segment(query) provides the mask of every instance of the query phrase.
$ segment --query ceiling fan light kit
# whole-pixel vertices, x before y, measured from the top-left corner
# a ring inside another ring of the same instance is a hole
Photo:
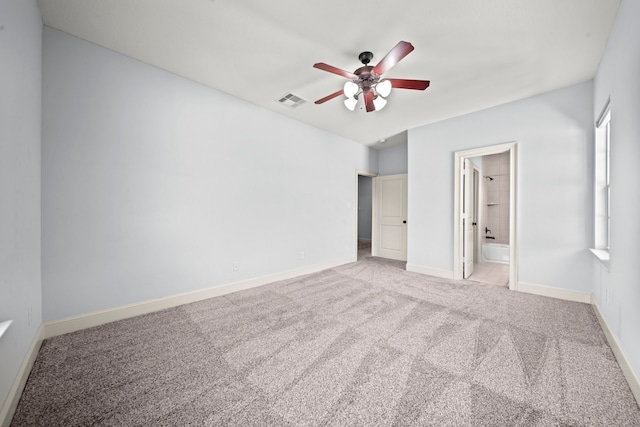
[[[388,80],[381,80],[376,86],[376,92],[381,96],[386,97],[390,94],[392,86],[391,82]]]
[[[346,108],[352,111],[354,110],[359,100],[354,97],[348,97],[348,98],[344,100],[344,105],[345,103]]]
[[[354,111],[358,103],[369,112],[383,109],[388,102],[385,98],[389,96],[392,88],[419,90],[425,90],[430,84],[429,80],[381,79],[382,75],[415,49],[410,43],[401,40],[376,66],[368,66],[374,54],[367,51],[360,54],[359,59],[363,65],[352,73],[323,63],[315,63],[314,67],[349,79],[341,90],[315,101],[318,105],[344,94],[347,99],[343,101],[347,109]]]

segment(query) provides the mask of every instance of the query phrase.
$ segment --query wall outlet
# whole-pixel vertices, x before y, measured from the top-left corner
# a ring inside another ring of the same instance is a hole
[[[32,309],[30,306],[27,311],[27,325],[30,326],[31,326],[32,322]]]
[[[605,299],[606,303],[609,303],[609,299],[611,298],[609,298],[610,294],[608,286],[605,290]]]
[[[240,270],[239,262],[234,262],[232,265],[232,271],[237,272]]]
[[[300,258],[302,261],[305,257],[305,255],[304,251],[301,251],[300,254]]]

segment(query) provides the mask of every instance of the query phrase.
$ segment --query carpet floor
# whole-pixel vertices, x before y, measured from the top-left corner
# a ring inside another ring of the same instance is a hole
[[[405,271],[403,263],[363,255],[358,262],[325,271],[48,339],[43,343],[13,419],[12,426],[187,426],[358,426],[640,426],[639,409],[590,306],[486,286],[435,278]]]

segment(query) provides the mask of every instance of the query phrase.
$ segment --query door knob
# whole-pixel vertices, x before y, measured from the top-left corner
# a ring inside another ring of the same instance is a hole
[[[403,220],[403,224],[406,224],[408,222],[405,220]]]

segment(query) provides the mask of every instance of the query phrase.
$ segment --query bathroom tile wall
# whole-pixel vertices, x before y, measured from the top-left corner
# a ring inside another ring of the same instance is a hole
[[[483,156],[483,174],[484,178],[482,183],[483,199],[483,222],[482,229],[487,228],[491,231],[484,234],[486,236],[494,236],[496,240],[484,238],[484,242],[509,243],[509,179],[510,169],[509,152],[505,153]],[[492,180],[487,177],[493,178]]]

